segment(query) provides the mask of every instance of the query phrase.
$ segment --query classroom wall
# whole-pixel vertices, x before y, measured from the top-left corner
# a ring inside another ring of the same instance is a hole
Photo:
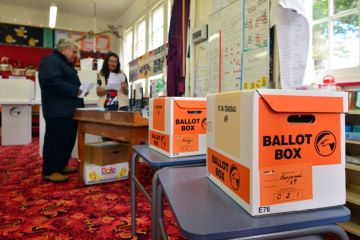
[[[205,24],[208,24],[208,19],[211,12],[212,6],[212,0],[198,0],[196,1],[191,1],[190,14],[190,34],[197,28]],[[187,64],[188,72],[186,80],[186,87],[185,96],[194,96],[195,82],[194,83],[195,77],[195,65],[196,57],[195,53],[196,53],[198,48],[202,48],[205,45],[207,45],[207,41],[202,42],[197,44],[193,44],[190,37],[190,58]]]
[[[15,24],[20,24],[39,27],[48,27],[49,12],[27,7],[15,6],[3,3],[0,3],[0,22]],[[66,14],[58,12],[56,27],[57,29],[61,29],[75,31],[85,31],[93,30],[93,19],[91,19],[70,14]],[[97,19],[97,32],[107,28],[107,24],[112,23],[101,19]],[[119,48],[119,40],[112,37],[111,40],[111,50],[117,52]],[[13,14],[16,13],[16,16]]]

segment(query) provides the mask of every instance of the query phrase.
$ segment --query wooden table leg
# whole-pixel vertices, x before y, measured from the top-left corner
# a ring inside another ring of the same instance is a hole
[[[83,124],[81,123],[79,123],[78,128],[78,147],[79,165],[79,171],[78,180],[81,182],[83,182],[84,166],[84,153],[85,137],[85,133],[83,130]]]

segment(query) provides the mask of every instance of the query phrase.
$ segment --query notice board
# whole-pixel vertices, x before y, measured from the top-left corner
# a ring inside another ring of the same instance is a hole
[[[209,73],[208,87],[207,92],[212,93],[231,91],[243,89],[263,88],[268,87],[269,79],[269,67],[270,63],[269,52],[270,37],[269,22],[269,0],[238,0],[231,3],[225,7],[213,13],[209,17],[209,36],[208,41]]]

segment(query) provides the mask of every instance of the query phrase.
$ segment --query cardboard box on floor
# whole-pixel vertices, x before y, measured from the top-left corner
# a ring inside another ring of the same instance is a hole
[[[85,144],[85,155],[84,157],[86,162],[101,166],[119,163],[128,161],[128,144],[111,141],[103,141],[105,142],[100,142]]]
[[[94,184],[108,182],[125,179],[128,178],[129,174],[129,166],[128,162],[124,162],[120,163],[103,166],[95,165],[96,164],[85,163],[84,170],[84,183],[87,184]]]
[[[206,154],[206,99],[204,98],[167,97],[150,99],[149,108],[149,147],[169,157],[176,157],[196,155]]]
[[[106,141],[102,142],[90,143],[85,145],[85,157],[84,176],[84,180],[85,184],[92,184],[115,181],[128,178],[129,173],[128,152],[128,144],[110,141]]]
[[[345,125],[344,114],[348,108],[348,102],[347,93],[339,92],[316,91],[276,90],[264,89],[263,90],[241,91],[209,95],[207,99],[207,142],[208,146],[207,169],[207,174],[210,179],[249,213],[253,216],[319,208],[345,204],[346,199],[345,184]]]

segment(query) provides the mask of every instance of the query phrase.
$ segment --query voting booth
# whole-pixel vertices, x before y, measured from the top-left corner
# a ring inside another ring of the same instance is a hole
[[[31,127],[32,104],[34,99],[35,91],[34,86],[34,82],[30,80],[18,79],[0,79],[0,103],[2,106],[2,126],[1,131],[2,141],[2,145],[18,145],[27,144],[31,143],[31,137],[32,125]]]

